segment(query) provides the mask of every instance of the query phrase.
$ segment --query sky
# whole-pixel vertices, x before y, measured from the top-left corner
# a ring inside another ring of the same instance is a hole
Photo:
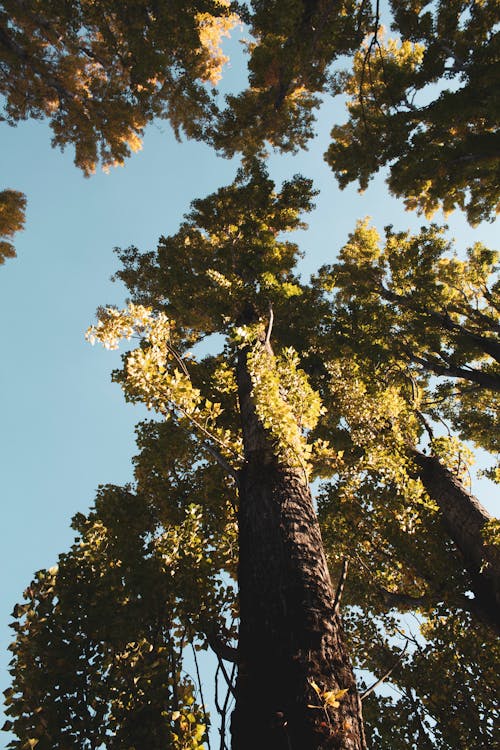
[[[167,123],[155,123],[147,129],[143,149],[120,168],[85,179],[72,163],[72,153],[51,149],[49,127],[43,122],[26,122],[13,129],[0,123],[2,152],[0,189],[10,188],[24,192],[29,198],[25,230],[14,238],[18,256],[0,267],[0,309],[3,322],[0,375],[0,471],[1,493],[0,670],[2,691],[8,684],[9,614],[37,570],[55,565],[58,554],[67,550],[75,537],[69,523],[74,513],[87,511],[100,484],[123,484],[132,479],[131,458],[134,454],[134,424],[146,415],[143,409],[125,403],[119,386],[110,382],[110,371],[119,364],[119,354],[86,344],[83,336],[100,304],[124,305],[125,288],[109,279],[119,266],[112,248],[133,245],[145,251],[154,248],[160,235],[174,233],[193,199],[204,196],[233,180],[239,163],[219,158],[207,146],[193,142],[177,143]],[[323,158],[331,125],[344,119],[342,101],[325,104],[319,116],[318,135],[309,151],[293,156],[272,155],[269,163],[271,176],[278,182],[298,172],[312,178],[320,191],[313,214],[308,217],[310,230],[297,232],[297,240],[307,255],[300,265],[305,277],[325,262],[332,262],[358,219],[368,215],[381,231],[385,225],[415,230],[425,222],[414,214],[405,213],[400,202],[390,197],[381,174],[361,196],[354,186],[341,192]],[[494,248],[497,241],[495,225],[485,224],[473,230],[457,212],[446,219],[459,250],[479,240]],[[494,485],[474,481],[473,490],[490,509]],[[242,78],[236,61],[226,72],[229,88]],[[229,55],[238,48],[229,44]]]

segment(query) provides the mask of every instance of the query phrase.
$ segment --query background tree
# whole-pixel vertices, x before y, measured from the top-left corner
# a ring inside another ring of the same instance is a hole
[[[330,310],[314,344],[309,367],[322,396],[328,435],[337,435],[335,445],[343,448],[341,469],[319,492],[320,519],[330,562],[338,572],[345,558],[352,560],[343,600],[355,606],[348,618],[348,631],[357,665],[378,675],[392,671],[389,679],[399,697],[365,699],[368,738],[373,747],[452,747],[492,743],[495,730],[487,718],[496,714],[491,701],[498,688],[498,678],[492,672],[500,612],[498,600],[498,524],[470,493],[469,450],[450,429],[450,415],[461,437],[494,454],[498,452],[496,390],[490,386],[498,370],[493,343],[497,340],[498,296],[496,254],[477,244],[460,260],[435,226],[414,235],[386,230],[385,244],[367,223],[360,223],[333,265],[322,269],[315,282]],[[469,388],[481,410],[478,425],[456,416],[473,410],[467,402]],[[480,385],[473,378],[475,370],[491,373],[493,379]],[[433,367],[442,356],[443,370]],[[473,689],[481,674],[481,689]],[[478,426],[488,419],[489,429]]]
[[[125,746],[195,750],[205,737],[206,718],[195,698],[195,687],[183,668],[184,651],[194,648],[193,634],[200,633],[199,622],[223,617],[228,605],[227,587],[219,579],[219,569],[224,566],[220,528],[214,538],[213,518],[199,505],[187,504],[176,494],[177,507],[169,506],[149,486],[147,497],[129,488],[101,487],[94,507],[88,515],[77,514],[72,525],[79,535],[70,551],[60,556],[58,566],[39,572],[25,592],[25,602],[14,609],[16,641],[13,647],[13,684],[6,696],[10,718],[6,724],[19,738],[8,743],[11,748],[31,747],[50,748],[71,746],[85,748],[121,748]],[[167,479],[173,480],[186,457],[186,446],[177,445],[170,468],[163,461],[163,495],[173,489]]]
[[[122,164],[131,153],[140,149],[145,126],[155,118],[168,119],[178,139],[182,133],[198,139],[215,109],[214,94],[207,85],[218,82],[226,59],[219,44],[238,20],[226,0],[204,0],[198,4],[141,2],[39,1],[6,0],[0,4],[0,92],[2,96],[1,120],[12,125],[29,118],[48,119],[53,132],[52,144],[63,149],[69,145],[75,149],[75,163],[88,177],[100,163],[105,169]],[[7,190],[0,193],[0,232],[9,236],[21,227],[26,199],[20,192]],[[13,257],[14,251],[10,241],[1,240],[0,258]]]
[[[247,43],[249,80],[248,87],[240,93],[226,96],[226,108],[219,113],[208,133],[210,142],[225,154],[231,156],[239,152],[248,157],[264,154],[266,142],[280,151],[293,152],[305,147],[314,134],[315,111],[321,103],[320,94],[329,89],[332,65],[340,56],[351,54],[358,49],[368,28],[371,17],[370,4],[356,0],[342,0],[334,3],[323,0],[290,0],[285,5],[275,0],[253,0],[241,14],[252,35],[252,40]]]
[[[389,167],[388,185],[393,194],[404,199],[406,207],[431,215],[441,206],[446,213],[461,207],[472,224],[495,217],[499,199],[498,97],[499,61],[498,6],[494,0],[471,4],[468,0],[415,2],[411,0],[393,0],[384,11],[395,37],[386,39],[381,24],[380,3],[288,2],[286,16],[281,3],[253,1],[244,16],[254,39],[249,45],[249,85],[241,94],[226,96],[227,106],[208,131],[210,142],[227,155],[264,153],[266,143],[283,152],[305,147],[314,134],[315,113],[326,94],[347,95],[348,122],[332,128],[332,142],[325,155],[341,187],[357,180],[363,191],[373,175],[383,167]],[[352,67],[342,72],[338,66],[339,57],[352,55]]]

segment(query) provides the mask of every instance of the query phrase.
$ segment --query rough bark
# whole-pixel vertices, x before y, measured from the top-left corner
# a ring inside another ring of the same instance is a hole
[[[456,545],[462,556],[471,580],[471,586],[476,602],[475,611],[485,623],[500,633],[500,554],[498,548],[484,544],[483,527],[493,517],[481,504],[439,460],[436,456],[428,456],[413,448],[412,456],[419,469],[419,476],[427,492],[437,503],[442,514],[443,522],[449,535]]]
[[[344,643],[341,623],[335,612],[333,591],[310,491],[302,473],[284,466],[276,459],[268,437],[257,419],[251,398],[251,382],[246,366],[246,356],[243,350],[239,354],[238,383],[246,461],[240,475],[239,541],[239,574],[240,629],[236,702],[231,725],[233,750],[254,750],[259,747],[277,750],[362,750],[366,749],[361,714],[361,703]],[[339,702],[338,707],[325,708],[311,685],[312,679],[323,692],[347,688],[348,692]]]

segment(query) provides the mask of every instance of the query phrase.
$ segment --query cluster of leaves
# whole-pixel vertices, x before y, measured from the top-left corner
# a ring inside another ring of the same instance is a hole
[[[225,334],[235,325],[245,324],[251,309],[256,317],[267,317],[270,303],[277,315],[290,298],[300,294],[301,288],[294,269],[300,254],[297,244],[281,238],[283,234],[306,226],[300,215],[312,211],[314,192],[311,180],[298,176],[283,183],[278,193],[262,162],[253,161],[248,171],[240,170],[233,184],[220,188],[215,194],[192,202],[192,209],[176,234],[159,240],[157,251],[142,253],[134,246],[118,252],[123,268],[115,275],[128,286],[135,302],[163,312],[175,320],[180,339],[190,345],[217,331]]]
[[[328,0],[289,0],[285,3],[274,0],[252,0],[243,16],[253,38],[247,45],[248,53],[249,86],[240,93],[226,96],[226,108],[220,113],[207,134],[210,142],[227,156],[240,152],[247,158],[265,153],[266,142],[280,151],[293,152],[305,147],[314,134],[315,111],[321,103],[320,94],[329,88],[331,64],[341,56],[349,54],[358,48],[371,22],[370,4],[359,0],[342,0],[333,3]]]
[[[123,163],[124,159],[140,147],[144,127],[154,117],[168,118],[177,134],[183,129],[190,137],[198,136],[211,108],[211,95],[204,84],[217,82],[226,59],[220,50],[220,40],[238,20],[225,0],[204,0],[192,3],[174,2],[159,4],[145,0],[130,2],[83,0],[68,2],[54,0],[25,3],[18,0],[5,0],[0,9],[0,90],[4,98],[4,119],[11,124],[27,118],[48,118],[54,134],[53,144],[62,148],[68,145],[75,147],[75,164],[87,174],[93,173],[98,162],[105,167]]]
[[[444,420],[456,430],[459,437],[493,454],[498,453],[498,393],[500,382],[500,350],[497,337],[500,330],[500,312],[498,270],[498,254],[478,242],[467,250],[465,259],[459,259],[443,235],[443,230],[432,224],[415,235],[386,228],[384,245],[376,231],[365,222],[361,222],[340,253],[337,263],[321,268],[316,282],[326,295],[332,297],[335,313],[328,334],[335,345],[370,360],[374,368],[392,369],[411,395],[415,412],[422,421],[424,413],[434,423]],[[434,375],[431,388],[428,375]],[[494,478],[495,468],[488,473]]]
[[[363,701],[363,712],[369,731],[369,748],[385,750],[402,750],[411,746],[423,750],[452,750],[458,747],[494,747],[498,714],[494,699],[499,686],[494,664],[498,658],[498,643],[465,613],[452,612],[444,606],[423,624],[420,616],[398,617],[392,613],[380,616],[372,615],[371,620],[352,611],[347,623],[353,649],[359,656],[360,665],[377,674],[386,674],[391,668],[391,689],[384,694],[370,695]]]
[[[26,198],[22,193],[12,190],[4,190],[0,192],[0,265],[4,263],[6,258],[13,257],[16,255],[14,247],[10,240],[12,236],[23,228],[25,219]]]
[[[352,71],[337,77],[337,91],[348,95],[349,121],[332,129],[333,141],[325,156],[342,187],[357,179],[362,189],[366,187],[371,176],[384,166],[389,166],[388,186],[394,194],[405,199],[406,207],[431,215],[441,206],[446,212],[458,207],[466,211],[469,221],[474,224],[493,216],[499,205],[498,172],[499,168],[498,129],[499,110],[498,83],[498,57],[499,51],[498,6],[495,0],[471,3],[467,0],[415,2],[411,0],[391,0],[392,28],[397,35],[395,39],[384,39],[376,19],[374,31],[355,55]]]
[[[167,319],[164,312],[154,316],[149,309],[132,303],[126,310],[120,311],[113,308],[102,309],[97,325],[90,327],[86,335],[91,344],[98,340],[107,348],[118,348],[118,343],[121,338],[129,339],[135,333],[141,337],[141,346],[126,355],[125,372],[116,374],[116,379],[121,382],[128,401],[145,403],[148,409],[152,409],[166,418],[173,416],[177,424],[216,445],[226,459],[238,459],[241,453],[241,437],[219,426],[218,419],[222,411],[222,404],[203,397],[199,388],[194,386],[186,364],[174,347],[175,337],[175,323]],[[195,361],[191,356],[190,361],[191,368],[195,368]]]
[[[12,646],[12,687],[6,692],[8,720],[4,728],[13,730],[20,739],[11,740],[9,748],[66,746],[120,748],[125,746],[194,750],[201,748],[208,720],[192,680],[182,668],[187,646],[206,647],[206,636],[211,624],[231,615],[234,597],[230,580],[235,532],[234,524],[218,493],[217,501],[209,500],[214,487],[213,468],[200,458],[196,470],[192,471],[192,444],[168,425],[143,424],[138,431],[143,453],[137,460],[137,489],[108,486],[100,490],[94,507],[87,516],[78,513],[72,524],[79,535],[69,552],[60,556],[57,567],[39,571],[25,593],[25,601],[13,610],[16,639]],[[161,468],[162,485],[147,481],[147,492],[142,491],[145,465],[150,477]],[[198,485],[187,490],[186,476]],[[174,447],[166,456],[165,443]]]
[[[308,443],[308,434],[314,429],[323,410],[319,396],[311,387],[307,375],[299,366],[299,355],[290,347],[284,348],[278,355],[274,355],[269,345],[262,341],[262,336],[257,335],[247,354],[246,359],[252,384],[252,398],[259,420],[272,439],[277,454],[282,462],[289,466],[303,471],[305,480],[309,479],[311,473],[315,468],[315,458],[328,456],[334,458],[327,442],[322,439]],[[244,346],[254,337],[248,327],[240,330]]]

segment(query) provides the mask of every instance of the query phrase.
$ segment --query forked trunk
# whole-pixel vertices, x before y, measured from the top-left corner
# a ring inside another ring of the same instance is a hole
[[[245,351],[240,351],[238,367],[238,382],[246,461],[240,474],[239,561],[240,633],[235,708],[232,717],[232,750],[327,750],[362,750],[366,748],[361,715],[361,705],[343,638],[343,631],[334,606],[334,595],[309,487],[301,471],[284,467],[275,457],[268,438],[257,418],[251,399],[251,382],[246,366]],[[346,693],[337,698],[318,695],[312,685],[313,681],[323,693],[347,689]]]

